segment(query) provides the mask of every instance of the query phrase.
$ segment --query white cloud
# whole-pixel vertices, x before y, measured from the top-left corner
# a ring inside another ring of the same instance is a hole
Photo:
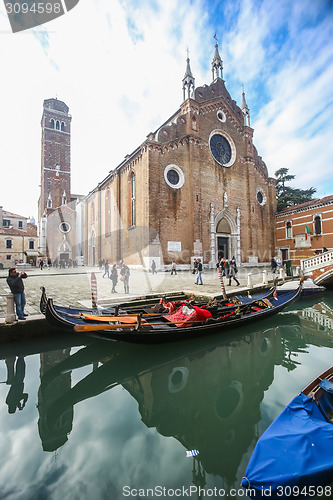
[[[222,41],[220,46],[226,84],[233,98],[240,102],[243,81],[255,131],[254,141],[271,174],[281,166],[287,166],[302,186],[325,184],[332,151],[327,139],[332,131],[332,108],[331,95],[333,64],[328,41],[332,39],[332,12],[320,15],[320,8],[329,4],[322,0],[316,8],[311,1],[294,2],[266,0],[260,3],[249,0],[215,2],[163,0],[139,2],[128,0],[102,0],[95,2],[83,0],[67,14],[34,30],[11,34],[8,20],[2,11],[0,18],[0,46],[2,50],[2,99],[0,129],[2,144],[0,151],[1,168],[5,175],[0,184],[0,203],[6,210],[37,217],[40,176],[40,150],[42,105],[44,99],[57,96],[69,106],[72,117],[72,192],[86,194],[91,190],[153,131],[176,111],[182,100],[182,80],[185,70],[186,48],[190,49],[191,67],[198,87],[211,80],[210,66],[214,49],[214,31]],[[311,177],[314,158],[326,167]]]

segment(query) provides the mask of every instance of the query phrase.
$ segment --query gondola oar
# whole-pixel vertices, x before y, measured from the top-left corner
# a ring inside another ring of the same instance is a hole
[[[62,313],[66,316],[84,320],[87,321],[105,322],[114,321],[122,321],[128,318],[137,321],[137,314],[131,313],[133,314],[111,315],[110,316],[104,315],[94,315],[86,314],[82,313],[78,314]],[[153,313],[151,314],[142,314],[142,317],[162,317],[161,313]]]
[[[113,315],[109,316],[84,314],[79,315],[78,317],[84,320],[93,321],[103,322],[114,321],[122,321],[127,318],[131,318],[135,319],[136,322],[137,320],[137,314],[131,313],[133,314],[129,314]],[[142,317],[162,317],[162,313],[157,313],[155,314],[142,314]]]
[[[75,325],[73,329],[77,332],[93,331],[102,330],[124,329],[129,328],[138,328],[138,324],[137,323],[133,324],[101,324],[95,325],[97,324]],[[161,326],[177,325],[186,323],[189,324],[198,323],[202,322],[197,320],[195,321],[187,321],[169,322],[151,323],[145,322],[143,326]]]

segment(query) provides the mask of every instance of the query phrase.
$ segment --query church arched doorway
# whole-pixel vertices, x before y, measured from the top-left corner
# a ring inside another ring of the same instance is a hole
[[[222,218],[218,223],[216,228],[217,246],[217,253],[218,259],[224,258],[229,259],[230,247],[230,242],[231,230],[229,224],[225,218]]]

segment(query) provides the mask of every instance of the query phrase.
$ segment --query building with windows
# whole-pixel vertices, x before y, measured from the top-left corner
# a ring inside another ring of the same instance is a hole
[[[290,259],[292,265],[299,265],[301,259],[312,257],[317,253],[321,253],[324,249],[333,250],[333,196],[328,196],[320,199],[316,199],[297,205],[289,207],[276,214],[276,225],[277,251],[283,262]]]
[[[153,258],[159,268],[167,268],[174,259],[180,267],[188,268],[196,257],[201,258],[204,265],[213,267],[221,256],[229,258],[235,257],[238,263],[269,262],[275,251],[275,220],[276,206],[275,179],[269,177],[267,168],[253,142],[254,129],[250,127],[250,113],[243,91],[241,107],[230,96],[223,79],[223,65],[216,42],[212,65],[212,79],[211,84],[196,88],[188,57],[182,83],[183,102],[173,115],[155,131],[148,134],[146,140],[113,169],[83,200],[80,209],[82,223],[80,235],[85,264],[93,265],[103,259],[112,262],[124,260],[131,265],[144,264],[149,267]]]
[[[27,263],[35,266],[37,261],[38,253],[38,246],[37,227],[34,223],[33,218],[30,222],[27,217],[22,216],[6,211],[0,206],[0,267],[5,268],[15,267],[19,263]]]

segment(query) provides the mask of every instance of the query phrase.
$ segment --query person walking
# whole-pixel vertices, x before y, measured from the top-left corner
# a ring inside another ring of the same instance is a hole
[[[227,261],[226,259],[222,257],[220,260],[219,265],[220,269],[221,267],[221,272],[222,276],[226,276],[226,272],[225,268]]]
[[[113,264],[111,271],[110,280],[111,278],[112,284],[112,288],[111,293],[117,293],[116,289],[115,288],[117,284],[118,280],[118,275],[117,268],[116,264]]]
[[[109,265],[107,260],[104,265],[104,273],[102,277],[104,278],[105,276],[106,274],[108,278],[110,277],[109,274]]]
[[[238,287],[240,284],[236,277],[236,272],[237,274],[238,270],[236,266],[236,263],[234,259],[233,259],[228,263],[229,269],[228,267],[228,272],[227,276],[229,279],[228,287],[229,286],[231,286],[231,279],[233,279],[237,284]]]
[[[275,274],[277,269],[277,263],[274,257],[272,257],[271,262],[271,267],[273,276],[273,278]]]
[[[26,367],[24,357],[20,356],[16,359],[15,355],[14,357],[5,359],[5,362],[7,366],[7,372],[8,374],[6,383],[11,386],[10,388],[5,402],[8,406],[8,413],[12,414],[16,412],[16,409],[21,410],[24,408],[28,399],[28,394],[23,392],[24,390],[24,385],[25,369]]]
[[[156,268],[156,264],[154,260],[153,259],[151,264],[152,274],[156,274],[155,273],[157,274]]]
[[[195,284],[199,285],[203,285],[202,278],[202,274],[203,266],[200,259],[197,259],[197,278]],[[200,280],[200,284],[199,282]]]
[[[122,282],[123,280],[124,286],[124,290],[127,295],[129,292],[129,283],[130,271],[129,267],[125,264],[124,263],[120,271],[121,278],[120,278]]]
[[[175,274],[176,275],[177,275],[176,264],[176,263],[173,259],[171,267],[171,275]]]
[[[26,302],[23,279],[27,279],[27,275],[25,272],[17,273],[16,268],[10,268],[9,273],[7,279],[7,283],[11,291],[14,296],[14,301],[16,308],[16,313],[19,320],[25,320],[28,315],[24,313],[24,309]]]

